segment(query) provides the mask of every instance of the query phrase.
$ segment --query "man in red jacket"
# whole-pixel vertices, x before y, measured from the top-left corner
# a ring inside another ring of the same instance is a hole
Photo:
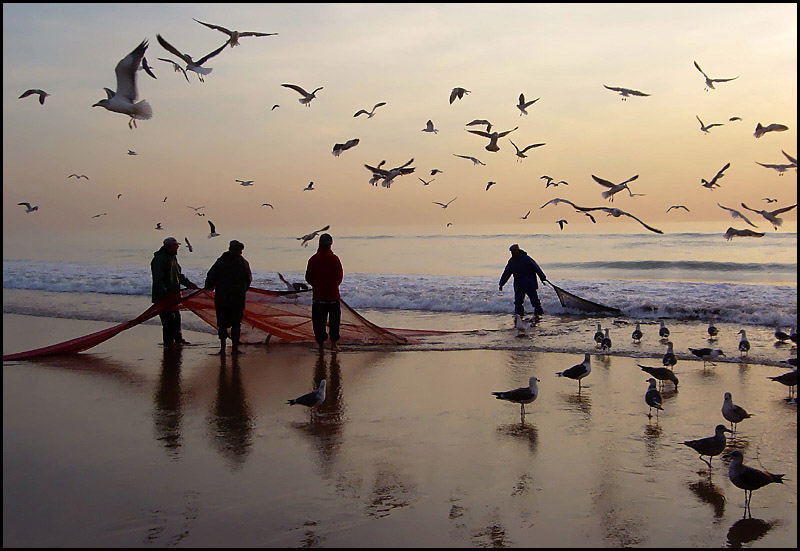
[[[329,328],[332,350],[338,350],[337,342],[340,338],[339,329],[341,315],[340,304],[339,286],[343,278],[343,270],[339,258],[331,250],[333,240],[331,235],[325,233],[320,236],[318,250],[308,261],[305,279],[313,287],[312,304],[312,323],[316,340],[321,350],[325,341],[328,337],[326,330],[326,320]]]

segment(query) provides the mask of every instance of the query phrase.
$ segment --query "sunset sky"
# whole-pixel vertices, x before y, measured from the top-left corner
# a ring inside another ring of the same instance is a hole
[[[556,196],[584,206],[616,206],[670,232],[709,222],[722,233],[728,226],[747,227],[716,205],[772,209],[796,203],[797,169],[781,175],[756,163],[788,163],[782,152],[797,156],[797,4],[717,4],[265,4],[3,4],[3,242],[20,242],[32,230],[64,235],[83,230],[150,232],[159,221],[173,234],[207,223],[185,205],[202,206],[217,226],[284,233],[293,228],[380,226],[509,224],[523,232],[527,225],[567,218],[571,232],[645,231],[637,223],[603,216],[596,226],[564,204],[538,208]],[[114,66],[146,37],[150,44],[145,56],[159,79],[138,73],[140,97],[151,104],[154,117],[129,130],[127,116],[91,106],[105,96],[103,87],[116,88]],[[196,59],[218,48],[228,37],[195,22],[192,18],[236,30],[279,33],[268,37],[247,37],[204,64],[214,70],[202,83],[189,71],[189,83],[158,57],[178,60],[158,45],[156,33]],[[415,173],[397,178],[390,189],[370,186],[367,165],[400,166],[413,157]],[[500,152],[485,151],[488,140],[466,132],[472,119],[489,119],[497,131],[520,128],[499,141]],[[621,191],[610,204],[591,174],[616,182],[640,175],[629,187],[642,198]],[[307,108],[284,82],[310,90],[324,86]],[[652,95],[625,100],[602,85],[632,88]],[[711,78],[738,78],[707,91],[695,60]],[[753,137],[758,124],[783,123],[789,130]],[[361,143],[336,158],[331,154],[333,144],[355,138]],[[40,88],[52,94],[42,106],[35,97],[17,99],[28,88]],[[714,191],[700,186],[730,161],[731,165]],[[509,138],[520,147],[545,142],[518,163]],[[537,100],[523,117],[515,106],[520,93]],[[471,92],[450,105],[450,91],[458,85]],[[796,210],[787,214],[783,231],[796,231]],[[385,101],[372,119],[353,114]],[[543,174],[570,184],[545,189]],[[704,134],[695,116],[707,123],[725,123]],[[477,166],[453,154],[476,156],[488,166]],[[25,214],[20,200],[40,206],[37,212]],[[439,133],[421,132],[430,118]],[[756,215],[761,232],[773,229]],[[254,186],[242,187],[234,180],[254,180]],[[458,198],[445,210],[434,204]],[[67,178],[72,173],[89,175],[90,180]],[[679,203],[691,209],[666,211]],[[767,207],[764,196],[779,199]],[[314,191],[302,191],[313,180]]]

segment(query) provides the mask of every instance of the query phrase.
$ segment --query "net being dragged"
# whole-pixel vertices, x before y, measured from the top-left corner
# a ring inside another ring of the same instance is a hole
[[[620,310],[616,308],[605,306],[577,296],[558,287],[548,280],[548,281],[555,291],[558,297],[562,307],[572,309],[595,313],[604,313],[621,314]]]
[[[315,342],[311,318],[311,298],[309,292],[274,291],[250,288],[247,293],[240,340],[247,344],[282,342],[288,343]],[[22,360],[49,355],[78,353],[94,347],[124,331],[176,307],[189,310],[217,330],[213,291],[197,289],[168,295],[135,318],[113,327],[57,344],[28,351],[4,355],[3,360]],[[405,344],[415,336],[445,333],[442,331],[428,331],[404,329],[385,329],[370,322],[341,300],[340,342],[347,344]]]

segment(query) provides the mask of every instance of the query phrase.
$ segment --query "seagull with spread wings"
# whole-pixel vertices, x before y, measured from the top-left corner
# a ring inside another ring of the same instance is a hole
[[[769,132],[782,132],[788,130],[788,126],[781,124],[777,123],[773,123],[766,126],[761,125],[761,123],[757,123],[757,126],[754,133],[755,138],[759,138]]]
[[[520,111],[520,116],[524,115],[528,115],[527,108],[533,104],[541,98],[539,98],[529,101],[525,101],[524,93],[521,93],[518,99],[518,103],[516,106]]]
[[[704,89],[707,91],[710,89],[715,89],[714,83],[719,82],[726,82],[734,80],[739,76],[725,79],[713,79],[708,76],[700,67],[698,63],[694,60],[694,65],[697,69],[704,76],[706,88]]]
[[[524,153],[530,149],[546,145],[545,143],[540,143],[532,144],[527,146],[521,150],[514,143],[514,142],[509,139],[510,142],[515,149],[516,153],[517,161],[521,163],[524,158],[527,158],[527,155]]]
[[[17,204],[26,207],[25,213],[28,214],[35,211],[39,208],[37,204],[37,206],[33,206],[28,202],[21,202]]]
[[[778,215],[796,208],[797,204],[769,211],[765,210],[758,210],[747,207],[742,201],[741,206],[746,209],[759,214],[771,223],[776,231],[782,224],[782,219],[777,216]]]
[[[757,164],[765,168],[773,169],[773,170],[777,171],[779,176],[783,176],[783,173],[787,171],[792,168],[796,168],[796,164],[771,164],[761,163],[756,161],[756,165]]]
[[[482,162],[478,159],[474,157],[462,155],[454,154],[454,156],[455,156],[466,159],[472,161],[474,165],[479,165],[486,166],[486,164]]]
[[[690,212],[688,208],[686,206],[682,205],[673,205],[669,207],[666,212],[668,212],[673,209],[683,209],[687,212]]]
[[[131,117],[128,124],[131,129],[136,126],[136,120],[147,120],[152,118],[152,108],[146,100],[138,101],[137,72],[140,64],[148,45],[146,38],[129,54],[117,63],[115,70],[117,90],[113,91],[108,88],[104,88],[108,97],[99,101],[91,107],[100,106],[110,111],[124,114]]]
[[[446,209],[453,201],[457,199],[457,197],[455,197],[446,203],[436,202],[432,202],[435,204],[441,206],[441,207]]]
[[[69,175],[68,178],[75,177],[78,179],[84,178],[88,180],[89,180],[88,176],[84,175],[85,174],[80,175],[73,173]]]
[[[207,237],[209,239],[219,236],[222,234],[217,233],[215,227],[215,225],[209,220],[208,219],[208,223],[210,227],[210,232]]]
[[[423,180],[425,179],[419,178],[418,178],[423,184],[427,186],[428,185],[435,180],[435,178],[428,181]]]
[[[291,84],[281,84],[281,86],[292,89],[299,93],[302,97],[298,101],[300,103],[309,107],[312,100],[316,97],[315,93],[323,89],[323,87],[318,87],[310,93],[306,91],[301,87],[297,85]]]
[[[229,38],[228,42],[231,48],[239,45],[238,39],[240,38],[252,36],[256,37],[271,36],[277,35],[278,33],[245,32],[236,31],[232,31],[225,28],[224,27],[203,22],[193,18],[197,22],[211,29],[225,33]]]
[[[185,78],[188,84],[190,81],[185,69],[178,64],[172,60],[165,58],[156,58],[159,60],[169,63],[173,66],[174,72],[181,72]]]
[[[302,241],[301,246],[308,247],[308,242],[316,238],[319,233],[326,231],[330,228],[330,225],[326,225],[326,226],[320,229],[295,239]]]
[[[501,132],[486,132],[474,130],[468,130],[469,133],[471,133],[488,138],[490,140],[489,144],[485,146],[485,150],[492,152],[496,152],[500,149],[497,143],[500,137],[504,137],[519,128],[517,126],[510,130]]]
[[[712,123],[708,125],[705,125],[701,119],[696,114],[696,117],[700,124],[700,128],[702,132],[708,134],[710,129],[717,126],[721,126],[724,124],[720,123]]]
[[[22,93],[19,97],[20,100],[34,94],[37,94],[39,98],[39,104],[44,105],[46,96],[50,96],[50,94],[40,89],[29,89]]]
[[[203,64],[211,58],[221,53],[231,40],[227,41],[221,46],[195,62],[190,55],[182,53],[177,49],[166,41],[160,34],[157,34],[157,39],[161,46],[169,52],[175,55],[186,63],[186,71],[192,71],[196,73],[200,81],[204,83],[203,75],[207,75],[212,72],[212,68],[202,67]]]
[[[606,89],[617,92],[622,96],[621,99],[622,101],[626,101],[629,96],[638,96],[643,97],[650,96],[650,94],[645,93],[635,90],[622,87],[612,87],[605,85],[603,85]]]
[[[381,169],[380,167],[385,161],[382,162],[378,167],[374,167],[365,164],[364,166],[373,173],[373,177],[370,182],[376,181],[373,185],[377,185],[377,182],[381,180],[381,186],[383,187],[390,188],[391,184],[396,177],[412,173],[415,171],[415,167],[408,167],[415,160],[412,158],[406,163],[398,167],[393,168],[389,170]]]
[[[757,225],[753,224],[749,219],[737,210],[732,208],[726,207],[718,203],[717,204],[719,207],[727,211],[731,214],[731,217],[735,219],[739,218],[743,220],[751,226],[753,227],[757,227]]]
[[[333,147],[332,154],[337,157],[343,152],[359,144],[360,139],[356,138],[347,141],[344,143],[336,143]]]
[[[723,235],[726,240],[730,241],[734,237],[753,237],[758,238],[762,237],[766,234],[762,232],[756,232],[752,230],[748,229],[743,229],[739,230],[732,227],[729,227]]]
[[[608,216],[620,217],[621,216],[626,216],[631,218],[639,223],[648,230],[660,234],[664,232],[660,230],[648,225],[635,216],[618,208],[604,207],[581,207],[568,200],[559,198],[555,198],[542,205],[541,209],[550,204],[566,203],[572,206],[577,211],[586,213],[598,210],[606,212]]]
[[[490,132],[491,131],[492,123],[489,121],[485,119],[475,119],[464,126],[485,125],[486,127],[486,132]]]
[[[637,179],[639,175],[635,175],[621,183],[615,184],[607,180],[598,177],[592,174],[592,178],[599,184],[607,188],[607,190],[601,193],[602,198],[607,198],[613,203],[613,196],[618,192],[626,188],[632,198],[635,195],[644,195],[642,194],[633,194],[627,184]]]
[[[428,120],[425,128],[420,131],[434,133],[438,133],[438,129],[435,129],[432,120]]]
[[[253,186],[254,184],[254,180],[245,180],[235,179],[235,182],[239,183],[242,186],[246,187]]]
[[[470,91],[464,88],[460,87],[456,87],[452,89],[449,99],[449,103],[451,104],[457,99],[462,99],[466,95],[470,93]]]
[[[731,163],[729,162],[719,170],[716,174],[710,181],[706,181],[705,179],[701,179],[702,185],[704,187],[706,187],[712,190],[714,189],[714,185],[715,187],[722,187],[716,182],[724,176],[723,172],[730,167]]]
[[[379,107],[386,105],[386,102],[379,102],[374,105],[371,111],[368,111],[364,109],[359,110],[359,111],[354,114],[354,117],[358,117],[359,115],[366,114],[368,118],[372,118],[375,114],[376,109]]]

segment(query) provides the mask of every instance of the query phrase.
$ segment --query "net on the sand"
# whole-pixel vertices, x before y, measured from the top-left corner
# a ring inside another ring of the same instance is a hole
[[[610,307],[579,297],[555,285],[548,280],[548,281],[555,291],[563,308],[573,309],[595,313],[607,313],[618,314],[621,312],[616,308]]]

